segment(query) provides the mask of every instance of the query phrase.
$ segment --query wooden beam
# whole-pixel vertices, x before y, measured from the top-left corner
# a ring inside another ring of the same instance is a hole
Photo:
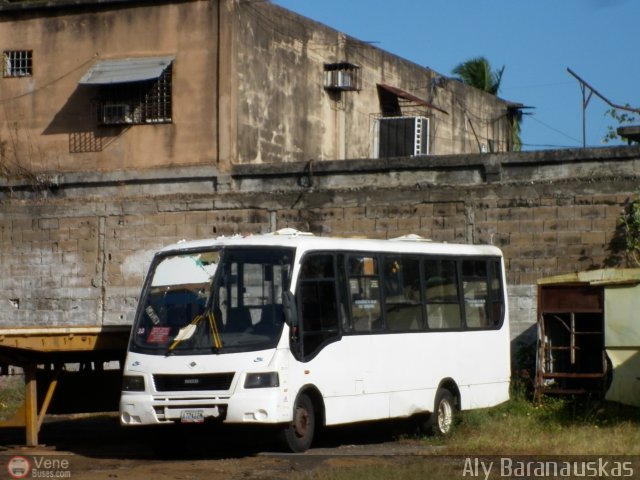
[[[37,428],[39,432],[43,421],[56,389],[58,384],[58,380],[60,373],[62,369],[62,365],[58,364],[55,369],[53,377],[48,387],[47,392],[44,399],[39,412],[37,420]]]
[[[25,420],[26,442],[26,446],[38,446],[38,424],[37,401],[37,385],[36,376],[37,364],[30,364],[24,368],[25,378]]]
[[[0,329],[0,347],[3,347],[25,351],[50,352],[84,352],[102,350],[126,350],[130,327],[51,327],[49,328],[24,328]]]

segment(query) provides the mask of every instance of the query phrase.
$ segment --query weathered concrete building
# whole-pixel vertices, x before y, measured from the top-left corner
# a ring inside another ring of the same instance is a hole
[[[509,150],[510,117],[517,106],[464,85],[267,2],[247,0],[66,0],[44,1],[0,1],[0,44],[3,56],[3,75],[0,79],[0,136],[4,169],[54,182],[57,172],[101,172],[176,167],[210,167],[228,173],[230,165],[423,154],[444,154]]]

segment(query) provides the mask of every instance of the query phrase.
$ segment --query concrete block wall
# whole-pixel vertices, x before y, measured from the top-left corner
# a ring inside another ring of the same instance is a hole
[[[99,283],[98,277],[101,266],[99,259],[99,219],[92,216],[86,217],[44,216],[40,213],[32,215],[29,208],[25,214],[3,214],[0,220],[0,262],[2,269],[0,280],[0,322],[4,325],[18,326],[23,325],[44,325],[77,324],[86,322],[85,318],[90,315],[89,324],[97,323],[96,315],[99,310],[99,291],[96,287]],[[56,212],[48,209],[47,215]]]
[[[413,232],[435,241],[497,244],[505,254],[513,340],[531,338],[536,317],[536,281],[543,277],[575,271],[625,265],[617,232],[619,218],[627,201],[637,197],[639,148],[621,148],[579,152],[553,152],[526,154],[328,162],[315,165],[312,181],[300,181],[308,170],[301,164],[237,168],[231,175],[204,182],[191,174],[183,178],[162,172],[155,178],[147,171],[142,182],[129,172],[122,179],[112,178],[109,182],[83,183],[74,178],[66,187],[63,177],[55,190],[32,192],[26,187],[0,187],[0,327],[21,326],[130,324],[146,270],[155,251],[176,241],[236,234],[264,233],[288,226],[324,235],[391,238]],[[561,177],[549,179],[544,166],[563,172]],[[593,162],[601,167],[594,172]]]
[[[183,239],[207,238],[238,233],[264,233],[269,231],[269,216],[266,212],[248,209],[214,210],[210,199],[191,204],[182,196],[164,197],[153,200],[146,198],[115,199],[110,196],[96,199],[41,199],[32,201],[48,204],[34,212],[31,202],[5,200],[0,217],[0,327],[64,325],[114,325],[131,323],[142,284],[153,254],[163,247]]]

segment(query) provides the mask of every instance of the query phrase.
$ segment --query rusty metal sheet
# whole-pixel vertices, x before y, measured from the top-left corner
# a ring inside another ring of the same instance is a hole
[[[541,313],[595,313],[604,311],[604,300],[603,289],[599,287],[593,287],[586,285],[545,285],[540,287],[540,298],[539,298]]]
[[[632,269],[604,269],[572,273],[543,278],[537,281],[538,285],[545,285],[574,284],[579,283],[593,285],[637,284],[640,283],[640,268],[634,268]]]
[[[398,98],[401,98],[408,101],[413,103],[413,104],[436,110],[440,112],[448,115],[448,112],[441,108],[436,106],[429,102],[399,88],[384,84],[377,84],[378,89],[389,93]]]

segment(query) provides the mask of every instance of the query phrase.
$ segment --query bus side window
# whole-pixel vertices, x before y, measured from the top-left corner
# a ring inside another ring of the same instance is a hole
[[[458,329],[462,327],[461,319],[460,298],[458,288],[456,260],[427,259],[424,263],[424,277],[425,299],[428,329]]]
[[[336,290],[335,261],[332,254],[313,254],[304,258],[300,275],[299,290],[301,309],[301,330],[304,359],[308,359],[316,354],[330,340],[339,337],[339,320]]]
[[[385,317],[387,328],[391,331],[412,331],[421,330],[423,326],[420,284],[419,259],[413,258],[405,258],[397,256],[389,256],[384,259],[384,283]]]
[[[380,280],[378,270],[378,261],[376,257],[368,256],[353,255],[348,257],[348,285],[351,301],[351,316],[353,332],[361,333],[365,333],[384,328],[382,321],[380,298]]]
[[[492,325],[497,326],[501,325],[503,321],[505,312],[502,285],[502,272],[500,260],[492,260],[490,263],[491,272],[490,281],[491,282],[490,291],[491,305]]]
[[[464,260],[462,263],[462,280],[464,296],[465,315],[466,325],[471,328],[481,328],[488,327],[493,325],[491,312],[489,308],[489,280],[486,260]]]
[[[348,333],[352,331],[352,322],[349,314],[350,306],[347,276],[345,269],[345,254],[337,254],[337,273],[339,305],[340,315],[342,326],[342,331]]]

